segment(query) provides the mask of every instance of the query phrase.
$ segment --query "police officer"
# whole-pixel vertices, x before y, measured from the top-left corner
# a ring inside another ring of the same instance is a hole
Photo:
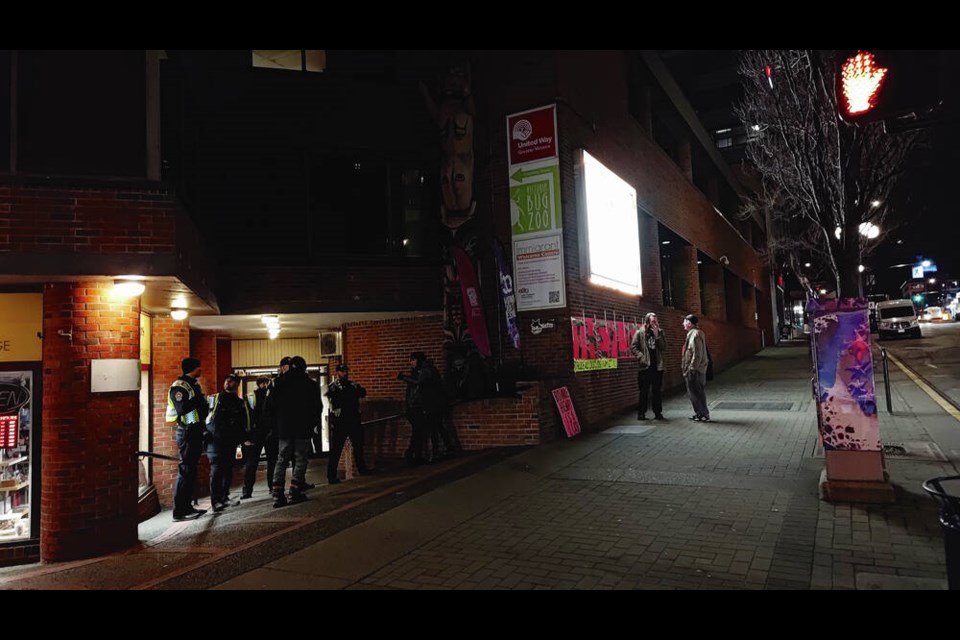
[[[248,405],[239,397],[237,391],[242,378],[232,373],[225,377],[222,391],[215,397],[213,407],[207,421],[208,443],[207,454],[210,465],[210,494],[213,510],[218,513],[227,507],[240,505],[239,501],[231,501],[229,495],[238,444],[251,429],[251,418]]]
[[[208,413],[208,406],[198,381],[201,371],[201,363],[199,359],[189,357],[182,360],[181,367],[183,375],[171,384],[168,394],[167,422],[176,423],[176,442],[179,454],[178,472],[174,488],[174,500],[173,519],[179,521],[196,519],[207,511],[194,508],[192,502],[194,497],[198,463],[203,449],[204,431],[204,423]]]
[[[363,429],[360,419],[360,399],[366,396],[366,389],[349,379],[349,367],[345,364],[339,364],[335,371],[336,380],[330,384],[326,395],[330,399],[331,407],[330,423],[332,430],[331,448],[328,460],[327,475],[329,484],[339,484],[338,471],[339,462],[346,439],[350,438],[355,462],[359,474],[363,475],[368,473],[364,459],[363,448],[364,444]]]

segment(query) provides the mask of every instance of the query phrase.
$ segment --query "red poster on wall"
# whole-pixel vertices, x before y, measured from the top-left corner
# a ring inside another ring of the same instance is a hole
[[[534,109],[509,115],[507,119],[507,129],[509,133],[509,158],[511,166],[534,161],[557,157],[557,140],[556,109],[554,104]]]
[[[17,446],[18,431],[19,423],[19,417],[16,413],[11,415],[4,415],[0,416],[0,448],[13,448]]]
[[[552,390],[552,393],[562,418],[565,430],[568,437],[572,437],[580,432],[580,426],[567,386]]]

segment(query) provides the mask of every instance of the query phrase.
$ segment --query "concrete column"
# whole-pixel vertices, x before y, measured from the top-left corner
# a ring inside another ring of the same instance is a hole
[[[113,296],[111,282],[76,282],[45,285],[43,300],[43,430],[40,454],[42,488],[36,488],[33,499],[41,498],[40,539],[42,561],[66,561],[107,554],[129,547],[137,543],[138,468],[134,453],[138,450],[139,391],[91,392],[91,361],[97,359],[139,359],[139,302],[138,298],[118,299]]]

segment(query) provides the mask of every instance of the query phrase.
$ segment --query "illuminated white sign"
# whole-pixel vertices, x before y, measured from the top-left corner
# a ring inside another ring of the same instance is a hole
[[[589,278],[591,283],[609,287],[631,294],[642,294],[641,279],[638,220],[635,189],[584,150],[583,155],[583,190],[585,205]]]

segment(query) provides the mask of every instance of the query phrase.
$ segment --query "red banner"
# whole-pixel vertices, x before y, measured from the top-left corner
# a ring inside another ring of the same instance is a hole
[[[491,351],[476,272],[469,257],[462,249],[453,245],[450,250],[456,264],[463,300],[463,306],[469,332],[480,354],[486,357],[491,357]]]
[[[509,115],[507,119],[507,127],[509,135],[509,158],[511,166],[532,161],[557,157],[556,113],[554,104],[523,112]]]

